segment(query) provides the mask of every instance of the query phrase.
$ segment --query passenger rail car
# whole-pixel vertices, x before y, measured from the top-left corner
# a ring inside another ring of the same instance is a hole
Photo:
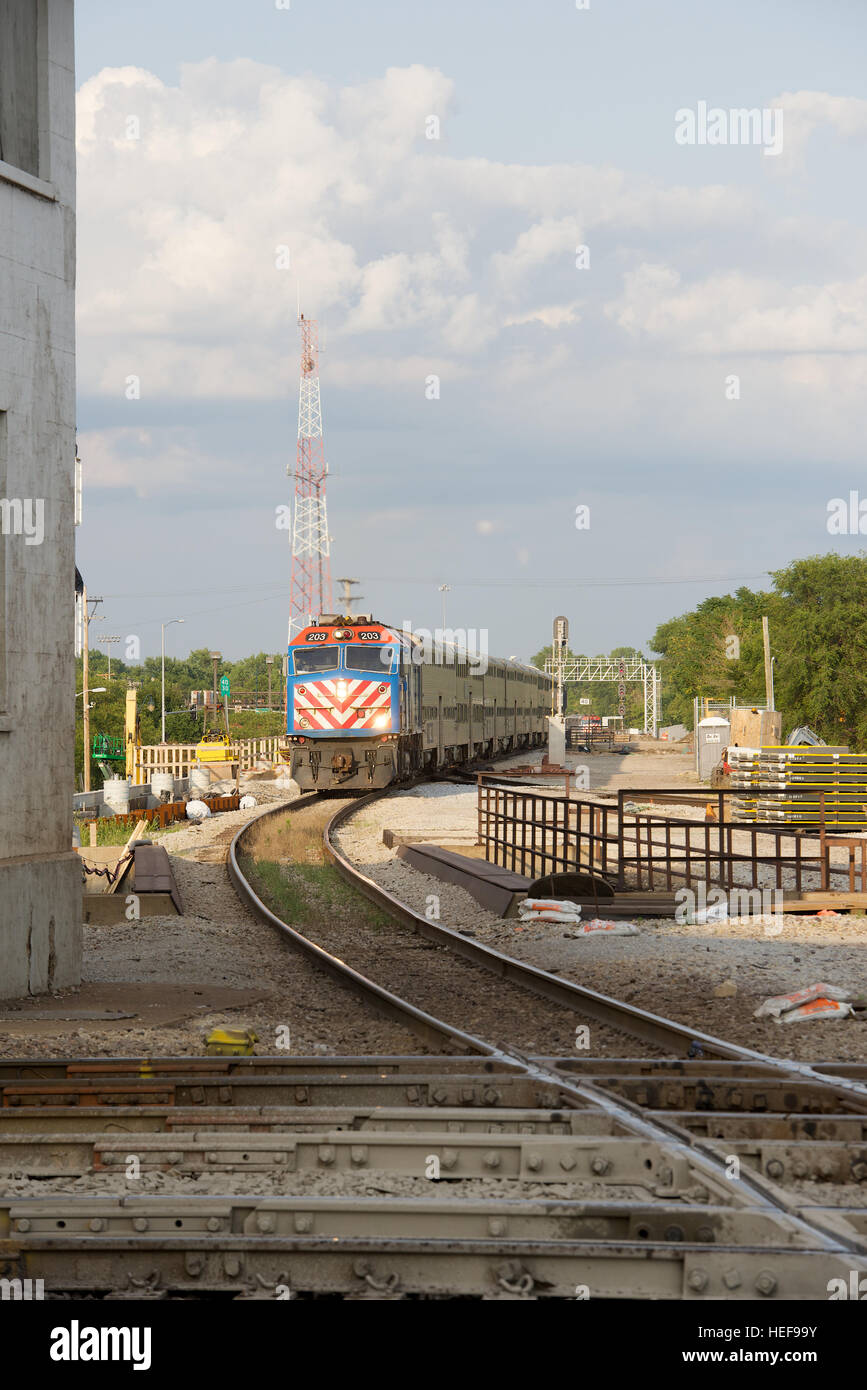
[[[364,616],[344,619],[336,615],[325,615],[298,633],[289,646],[287,684],[287,730],[291,775],[303,789],[372,789],[421,772],[543,744],[550,705],[550,676],[516,661],[489,659],[483,664],[453,646],[432,643]]]

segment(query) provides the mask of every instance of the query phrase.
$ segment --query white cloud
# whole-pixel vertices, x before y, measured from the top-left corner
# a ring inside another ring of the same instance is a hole
[[[78,444],[82,462],[84,490],[110,489],[131,491],[140,499],[187,491],[203,486],[213,489],[216,484],[229,484],[237,475],[237,460],[216,458],[205,454],[198,448],[192,431],[180,427],[146,428],[131,426],[79,431]]]
[[[686,284],[675,270],[665,265],[643,264],[625,275],[622,296],[605,307],[607,315],[632,338],[667,343],[680,352],[721,353],[778,353],[867,351],[867,274],[848,282],[789,286],[731,271]]]
[[[523,313],[506,317],[504,321],[505,326],[519,326],[527,323],[538,322],[549,328],[555,329],[580,322],[580,316],[577,311],[581,301],[575,300],[568,304],[543,306],[531,309]]]
[[[300,279],[303,308],[326,321],[331,343],[351,336],[414,333],[433,357],[445,354],[454,365],[495,345],[507,331],[538,320],[555,332],[575,324],[575,247],[587,239],[611,253],[622,236],[685,236],[735,225],[747,202],[737,190],[667,188],[614,171],[575,165],[531,167],[449,157],[423,136],[428,114],[446,115],[454,92],[449,78],[419,64],[337,92],[311,77],[287,77],[277,68],[247,60],[224,63],[211,59],[183,66],[175,88],[137,67],[104,70],[84,84],[79,94],[79,374],[83,391],[113,395],[122,376],[133,371],[163,395],[264,398],[284,389]],[[289,247],[290,269],[277,268],[277,247]],[[138,121],[138,138],[127,139],[130,116]]]
[[[701,450],[716,409],[725,410],[716,359],[745,374],[740,416],[720,415],[732,440],[760,391],[768,437],[779,447],[860,449],[864,372],[856,355],[867,350],[867,283],[857,229],[819,214],[779,213],[767,197],[737,186],[676,187],[620,170],[579,164],[528,166],[453,155],[423,134],[428,115],[448,116],[454,85],[443,73],[417,64],[338,91],[311,77],[290,77],[267,63],[210,61],[185,66],[175,87],[138,68],[106,69],[83,85],[79,98],[79,378],[82,392],[121,401],[127,375],[141,376],[142,401],[291,399],[297,378],[296,281],[301,283],[302,307],[323,322],[323,387],[381,390],[421,401],[429,374],[463,387],[463,402],[425,415],[425,428],[470,428],[477,457],[504,444],[513,454],[555,447],[585,458],[585,438],[632,453],[675,446]],[[157,459],[128,436],[101,439],[97,450],[107,486],[141,485],[147,459],[168,488],[205,453],[194,432],[172,435]],[[867,102],[801,91],[774,100],[786,110],[786,148],[797,149],[822,124],[853,140],[867,130]],[[575,269],[576,246],[591,249],[591,270]],[[291,269],[276,268],[280,246],[290,247]],[[140,139],[126,139],[128,116],[139,118]],[[752,419],[752,439],[766,427]]]
[[[864,140],[867,136],[867,100],[833,95],[822,91],[785,92],[774,98],[770,105],[784,111],[782,158],[768,162],[778,165],[787,172],[802,167],[809,142],[814,131],[823,126],[829,127],[845,140]]]

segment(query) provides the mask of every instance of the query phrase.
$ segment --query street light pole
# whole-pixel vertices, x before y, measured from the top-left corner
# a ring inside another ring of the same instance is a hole
[[[166,627],[174,623],[184,623],[184,618],[177,618],[165,623],[161,624],[161,743],[165,745],[165,631]]]
[[[111,636],[105,636],[97,640],[100,645],[106,644],[108,648],[108,679],[111,680],[111,644],[119,642],[123,639],[118,634]]]
[[[441,640],[444,641],[444,637],[446,621],[446,593],[450,592],[451,586],[447,584],[443,584],[439,586],[439,591],[442,595],[442,635]]]

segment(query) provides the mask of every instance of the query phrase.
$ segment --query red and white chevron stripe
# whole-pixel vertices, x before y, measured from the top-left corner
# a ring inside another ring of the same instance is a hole
[[[306,679],[294,686],[294,723],[296,729],[305,725],[299,725],[299,718],[307,719],[307,727],[318,730],[351,730],[372,729],[374,718],[384,710],[390,711],[391,690],[389,685],[375,680],[349,679],[317,679],[311,681]]]

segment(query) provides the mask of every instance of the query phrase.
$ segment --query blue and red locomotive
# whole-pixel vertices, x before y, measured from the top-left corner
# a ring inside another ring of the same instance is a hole
[[[451,641],[432,641],[361,615],[348,618],[328,614],[301,630],[289,645],[287,684],[287,727],[291,775],[303,789],[339,789],[368,790],[428,770],[541,744],[546,734],[545,722],[550,706],[550,676],[519,662],[480,658]]]

